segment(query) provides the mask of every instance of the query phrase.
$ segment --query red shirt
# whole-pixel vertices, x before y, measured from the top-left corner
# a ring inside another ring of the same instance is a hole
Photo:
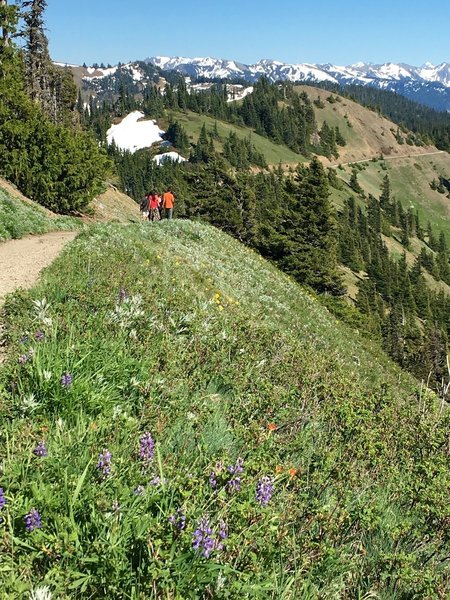
[[[151,210],[158,208],[159,204],[159,198],[156,194],[155,196],[150,196],[150,201],[149,206]]]

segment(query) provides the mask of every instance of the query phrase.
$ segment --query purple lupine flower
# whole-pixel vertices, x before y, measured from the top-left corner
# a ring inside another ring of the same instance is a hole
[[[165,485],[167,483],[167,479],[163,477],[164,478],[158,477],[160,476],[155,476],[149,482],[151,486],[157,487],[161,485]]]
[[[133,490],[133,494],[139,496],[143,495],[143,494],[145,491],[145,487],[141,485],[139,485]]]
[[[46,457],[48,454],[48,452],[44,442],[42,441],[38,443],[38,445],[34,448],[33,453],[38,457]]]
[[[67,372],[61,376],[60,382],[63,387],[68,388],[69,388],[72,383],[73,379],[73,377],[71,373],[69,372]]]
[[[5,497],[3,488],[0,487],[0,510],[2,510],[4,508],[7,503],[7,501]]]
[[[227,525],[225,521],[221,520],[218,533],[218,538],[216,543],[216,547],[218,551],[224,550],[223,549],[223,543],[226,538],[227,540],[228,534],[228,529]]]
[[[262,506],[266,506],[271,499],[274,489],[274,479],[268,476],[264,476],[258,480],[256,491],[256,501]]]
[[[43,341],[45,337],[45,333],[43,331],[39,330],[35,332],[34,337],[37,342],[41,342]]]
[[[177,511],[172,515],[168,518],[169,523],[175,527],[178,531],[181,531],[185,529],[186,521],[186,515],[180,510],[182,509],[177,509]]]
[[[216,471],[212,471],[209,477],[209,482],[210,486],[214,489],[216,489],[218,484],[217,483],[217,474],[214,472]]]
[[[140,439],[140,445],[139,456],[147,465],[153,461],[155,452],[154,447],[154,441],[152,437],[150,432],[146,432]]]
[[[203,516],[200,520],[197,521],[197,528],[193,533],[193,549],[197,551],[206,558],[209,558],[213,551],[219,551],[223,550],[223,542],[228,536],[227,524],[222,520],[219,525],[217,532],[214,531],[207,516]]]
[[[192,545],[194,550],[196,550],[206,558],[209,558],[216,546],[216,542],[214,538],[214,533],[210,525],[209,519],[206,517],[202,517],[197,523],[197,528],[194,532]]]
[[[228,470],[231,474],[235,474],[242,473],[243,471],[243,467],[244,461],[242,458],[238,458],[235,465],[232,465],[228,466]]]
[[[42,527],[41,515],[37,510],[33,508],[25,517],[25,525],[27,532],[31,532]]]
[[[106,479],[111,473],[111,461],[112,455],[110,451],[105,448],[101,454],[100,454],[98,459],[97,468],[102,479]]]
[[[234,477],[228,481],[227,486],[228,490],[232,493],[236,493],[240,491],[241,487],[241,481],[240,477]]]

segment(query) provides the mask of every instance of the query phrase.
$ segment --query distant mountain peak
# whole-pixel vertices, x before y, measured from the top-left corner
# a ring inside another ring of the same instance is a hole
[[[173,71],[193,80],[200,78],[207,80],[224,80],[241,82],[245,81],[251,86],[264,75],[272,82],[281,81],[337,84],[345,86],[354,84],[374,87],[398,93],[418,102],[439,110],[450,111],[450,64],[445,62],[435,65],[426,61],[420,68],[406,63],[387,62],[380,64],[359,61],[347,66],[341,66],[331,63],[320,64],[308,63],[295,63],[291,64],[269,58],[264,58],[250,65],[231,59],[223,59],[210,57],[157,56],[121,66],[120,77],[126,75],[140,86],[140,92],[151,81],[155,81],[162,74]],[[100,81],[114,75],[117,66],[109,69],[91,67],[84,70],[83,78],[92,89],[101,93],[102,85]]]

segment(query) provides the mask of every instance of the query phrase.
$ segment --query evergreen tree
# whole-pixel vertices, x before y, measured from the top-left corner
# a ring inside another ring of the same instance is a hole
[[[357,172],[356,168],[353,168],[349,183],[350,188],[358,194],[360,195],[364,195],[364,192],[358,181],[357,176]]]
[[[299,281],[323,292],[327,291],[336,294],[342,294],[342,285],[337,271],[336,248],[336,233],[334,220],[330,203],[327,176],[321,164],[317,158],[313,158],[309,168],[301,167],[297,169],[296,181],[290,184],[290,190],[291,204],[288,208],[286,216],[285,231],[287,238],[285,248],[285,255],[281,262],[284,269],[291,274]]]

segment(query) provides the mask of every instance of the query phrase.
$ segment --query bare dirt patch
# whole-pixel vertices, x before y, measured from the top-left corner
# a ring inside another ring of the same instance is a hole
[[[24,238],[0,243],[0,306],[6,295],[18,288],[30,288],[36,281],[42,269],[50,264],[58,255],[66,244],[76,236],[78,232],[66,231],[64,232],[54,232],[38,236],[28,236]],[[3,327],[0,319],[0,365],[4,360]]]
[[[54,232],[38,236],[30,236],[17,240],[11,240],[0,244],[0,304],[6,294],[11,292],[20,287],[29,288],[35,283],[42,269],[50,264],[58,255],[66,244],[76,236],[78,232],[68,231]]]

